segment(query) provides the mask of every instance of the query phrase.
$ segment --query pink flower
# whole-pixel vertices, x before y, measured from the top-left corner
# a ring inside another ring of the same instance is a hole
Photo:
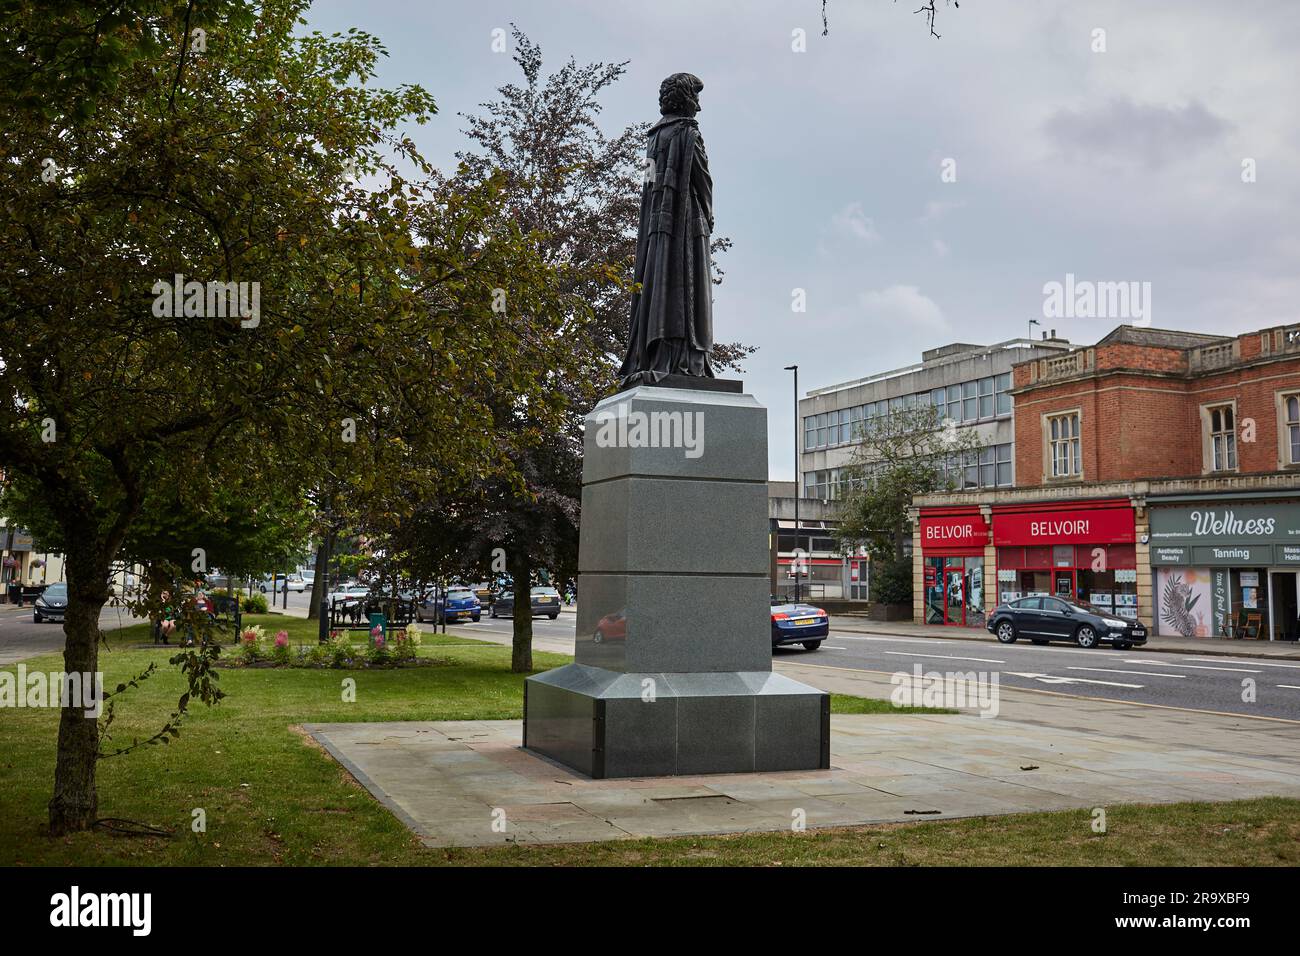
[[[242,634],[243,640],[247,643],[254,643],[257,638],[256,631],[248,630]]]
[[[371,630],[371,637],[378,638],[382,637],[382,628],[377,625]]]
[[[275,647],[285,647],[288,643],[288,635],[286,631],[282,630],[277,633],[275,639]]]
[[[378,648],[382,648],[385,642],[383,636],[380,634],[376,634],[375,639],[375,646]]]

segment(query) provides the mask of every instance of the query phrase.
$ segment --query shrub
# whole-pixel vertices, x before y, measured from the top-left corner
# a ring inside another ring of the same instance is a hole
[[[250,595],[246,595],[241,598],[241,606],[244,613],[263,614],[268,612],[268,602],[266,596],[256,592]]]
[[[274,646],[271,654],[271,658],[277,665],[289,665],[292,661],[288,635],[286,631],[282,630],[275,635],[274,642]]]
[[[879,604],[911,604],[913,599],[913,582],[912,561],[907,558],[894,558],[883,562],[876,568],[874,561],[872,569],[874,575],[872,599]]]
[[[413,660],[416,656],[416,649],[420,640],[420,633],[413,623],[405,629],[395,632],[392,644],[392,653],[394,658],[398,660]]]
[[[346,633],[336,633],[327,647],[330,665],[337,668],[345,667],[354,657],[354,652],[351,642]]]

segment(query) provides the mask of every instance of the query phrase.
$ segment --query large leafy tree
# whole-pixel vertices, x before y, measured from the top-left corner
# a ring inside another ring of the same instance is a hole
[[[477,115],[465,116],[469,146],[458,154],[462,168],[447,182],[454,187],[499,178],[509,215],[536,238],[539,255],[558,272],[563,288],[584,305],[565,317],[549,355],[547,414],[559,420],[547,425],[536,406],[510,402],[493,405],[491,425],[519,470],[506,481],[489,477],[478,481],[470,498],[432,503],[425,524],[442,530],[425,538],[430,547],[450,548],[467,572],[488,566],[492,552],[501,548],[517,588],[525,589],[542,568],[561,578],[576,574],[583,420],[598,398],[615,390],[628,329],[647,123],[632,125],[609,137],[600,129],[601,97],[625,74],[626,63],[578,63],[572,58],[547,76],[540,47],[514,26],[514,57],[523,81],[502,86]],[[513,667],[517,671],[531,670],[531,617],[514,616]],[[752,348],[735,343],[715,344],[715,364],[720,370],[735,369]],[[715,254],[727,249],[730,241],[719,236],[712,245]]]
[[[855,437],[859,442],[848,470],[847,491],[840,502],[836,535],[846,550],[864,546],[881,568],[876,580],[897,585],[886,590],[910,590],[911,570],[905,549],[911,538],[910,509],[914,496],[956,488],[963,463],[981,447],[978,437],[972,429],[958,429],[946,422],[935,407],[924,404],[895,410],[886,415],[865,421]],[[888,593],[889,603],[906,601],[907,594]]]
[[[386,90],[367,85],[383,47],[366,33],[294,35],[306,4],[300,0],[266,0],[253,18],[234,18],[208,29],[204,53],[190,51],[186,6],[149,8],[129,29],[151,38],[102,85],[94,112],[71,111],[54,85],[53,111],[32,105],[10,111],[0,168],[0,262],[0,463],[58,522],[65,545],[69,591],[64,658],[67,671],[97,671],[100,611],[109,595],[107,572],[137,523],[165,493],[203,502],[236,470],[262,495],[300,493],[342,459],[353,487],[378,488],[386,473],[411,472],[429,493],[476,469],[501,467],[501,456],[487,431],[458,428],[465,416],[478,417],[488,377],[520,402],[545,405],[536,357],[512,350],[519,340],[491,320],[492,290],[504,288],[521,315],[543,317],[525,325],[529,339],[546,340],[545,318],[567,310],[533,244],[501,210],[500,191],[489,182],[427,202],[429,168],[398,129],[433,115],[434,101],[418,86]],[[97,723],[73,706],[62,711],[49,823],[55,834],[89,827],[97,817]],[[195,307],[168,314],[157,286],[180,274],[188,280],[259,283],[260,310],[231,315],[187,295]],[[9,30],[39,30],[39,6],[15,10]],[[430,221],[423,246],[409,228],[415,207]],[[473,360],[490,352],[496,356],[490,371],[478,371]],[[38,71],[58,73],[58,63],[37,63]],[[431,466],[458,460],[446,473]]]

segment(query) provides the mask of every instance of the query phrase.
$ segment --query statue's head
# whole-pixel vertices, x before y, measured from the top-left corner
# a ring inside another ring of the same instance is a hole
[[[661,113],[665,115],[671,114],[694,115],[700,110],[698,95],[703,89],[703,82],[693,74],[685,73],[676,73],[665,79],[660,85],[659,102]]]

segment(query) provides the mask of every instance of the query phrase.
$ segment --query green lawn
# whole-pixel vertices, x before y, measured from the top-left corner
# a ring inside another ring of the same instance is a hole
[[[661,864],[1137,863],[1300,864],[1300,800],[1267,799],[1227,804],[1109,809],[1110,835],[1093,835],[1087,811],[820,831],[547,847],[435,850],[423,849],[396,819],[295,728],[304,722],[521,718],[523,676],[509,673],[509,648],[451,635],[426,636],[420,655],[439,661],[436,666],[396,670],[224,669],[220,683],[229,695],[216,709],[196,708],[176,741],[100,763],[100,816],[130,819],[170,829],[175,838],[131,837],[98,832],[53,840],[44,834],[58,715],[55,709],[0,710],[0,865],[373,864]],[[161,672],[122,698],[114,731],[117,743],[156,731],[183,688],[182,679],[164,662],[168,651],[147,646],[147,630],[142,626],[113,633],[100,661],[109,687],[157,659]],[[272,633],[283,625],[294,642],[315,640],[311,622],[269,615],[252,618]],[[887,713],[888,702],[833,695],[832,710],[839,713]],[[568,662],[564,656],[538,653],[534,663],[540,671]],[[207,833],[191,834],[192,809],[206,811]],[[26,661],[29,670],[60,668],[59,656]],[[356,680],[356,703],[342,702],[343,679]]]

